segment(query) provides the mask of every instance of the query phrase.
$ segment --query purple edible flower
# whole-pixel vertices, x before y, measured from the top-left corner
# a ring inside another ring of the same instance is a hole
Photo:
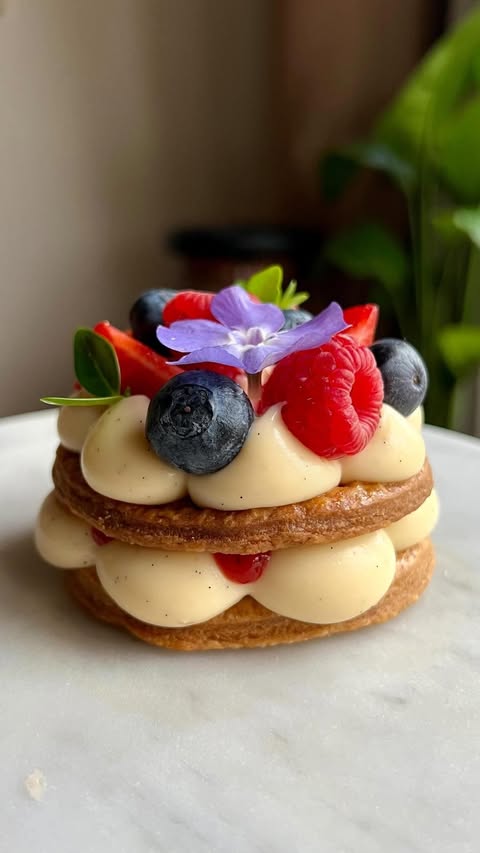
[[[341,307],[334,301],[315,318],[293,329],[280,331],[285,319],[281,309],[274,305],[254,303],[240,286],[234,285],[219,292],[212,301],[210,310],[219,323],[204,319],[177,321],[168,328],[159,325],[157,332],[158,341],[175,351],[189,353],[171,364],[182,365],[204,362],[213,362],[239,368],[250,374],[256,374],[294,352],[313,348],[328,342],[334,334],[347,328]]]

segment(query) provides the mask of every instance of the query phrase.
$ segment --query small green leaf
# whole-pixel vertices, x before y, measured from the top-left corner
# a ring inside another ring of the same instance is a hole
[[[480,325],[451,325],[445,327],[439,334],[438,344],[444,360],[447,366],[453,374],[459,378],[463,378],[476,369],[480,364]]]
[[[247,291],[258,297],[262,302],[275,304],[279,304],[281,297],[281,288],[283,277],[283,269],[279,266],[275,265],[267,268],[257,273],[250,277],[245,286]]]
[[[79,328],[76,332],[74,338],[74,363],[76,377],[83,388],[96,397],[102,397],[118,395],[120,390],[120,370],[117,355],[111,343],[101,336],[87,328]]]
[[[435,218],[434,223],[438,228],[446,234],[462,234],[467,236],[475,246],[480,247],[480,207],[474,207],[472,208],[459,208],[455,210],[445,212]]]
[[[62,406],[82,407],[93,406],[105,406],[112,405],[124,398],[120,395],[111,395],[113,396],[101,397],[90,397],[86,398],[72,397],[45,397],[41,398],[41,402],[49,405]]]
[[[372,222],[352,226],[331,239],[324,247],[325,258],[332,264],[354,278],[375,280],[381,283],[390,291],[396,291],[404,285],[410,274],[408,258],[402,246],[396,237],[379,224]]]
[[[290,282],[283,293],[282,291],[283,269],[279,266],[272,266],[255,274],[246,282],[239,281],[236,283],[249,292],[258,297],[262,302],[274,304],[283,309],[294,308],[302,304],[309,299],[310,294],[306,292],[296,292],[297,284],[294,280]]]

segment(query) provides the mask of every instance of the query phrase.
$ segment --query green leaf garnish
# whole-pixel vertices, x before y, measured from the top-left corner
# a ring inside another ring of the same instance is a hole
[[[254,274],[247,282],[241,282],[239,283],[250,293],[258,297],[262,302],[274,304],[283,309],[293,308],[298,306],[307,300],[310,295],[306,292],[296,292],[297,285],[295,281],[291,281],[283,292],[282,290],[283,272],[282,266],[274,265]]]
[[[122,395],[111,395],[113,396],[99,397],[90,397],[86,398],[74,397],[42,397],[40,401],[48,405],[63,406],[81,407],[92,406],[109,406],[123,399]]]
[[[76,377],[81,386],[96,398],[102,398],[114,396],[118,396],[120,392],[120,369],[116,353],[110,342],[90,329],[86,328],[78,328],[74,337],[74,364]]]

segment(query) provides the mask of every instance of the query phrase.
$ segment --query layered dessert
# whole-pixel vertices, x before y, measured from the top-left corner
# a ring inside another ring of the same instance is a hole
[[[291,283],[283,292],[281,268],[273,267],[215,294],[158,290],[142,295],[130,311],[131,330],[124,332],[106,323],[77,331],[74,342],[76,385],[70,397],[44,399],[61,407],[58,420],[59,445],[53,470],[54,489],[40,508],[35,535],[38,553],[53,566],[67,570],[67,585],[76,600],[97,619],[122,627],[149,644],[183,650],[253,647],[295,642],[385,622],[416,601],[428,584],[435,564],[430,535],[438,517],[438,505],[422,434],[422,405],[428,382],[423,359],[409,343],[393,338],[374,341],[378,310],[373,304],[344,310],[334,302],[316,317],[298,306],[303,297]]]

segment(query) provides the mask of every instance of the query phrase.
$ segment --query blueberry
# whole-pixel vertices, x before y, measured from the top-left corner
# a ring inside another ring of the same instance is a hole
[[[162,323],[162,318],[163,310],[167,302],[170,300],[179,292],[171,289],[159,289],[145,292],[135,302],[130,311],[130,323],[134,338],[135,338],[160,354],[170,356],[170,351],[159,342],[156,336],[156,327]]]
[[[424,400],[428,385],[428,375],[426,366],[422,358],[415,348],[407,342],[399,339],[386,338],[376,342],[370,347],[382,376],[384,385],[384,402],[391,406],[404,416],[410,415]]]
[[[284,325],[282,327],[282,331],[292,329],[307,322],[313,318],[313,315],[309,312],[303,309],[285,309],[283,312],[285,319]]]
[[[254,418],[253,408],[248,397],[240,387],[228,377],[206,370],[194,370],[178,374],[166,383],[150,402],[146,423],[146,437],[155,453],[166,462],[191,474],[208,474],[222,469],[235,458],[243,446]]]

